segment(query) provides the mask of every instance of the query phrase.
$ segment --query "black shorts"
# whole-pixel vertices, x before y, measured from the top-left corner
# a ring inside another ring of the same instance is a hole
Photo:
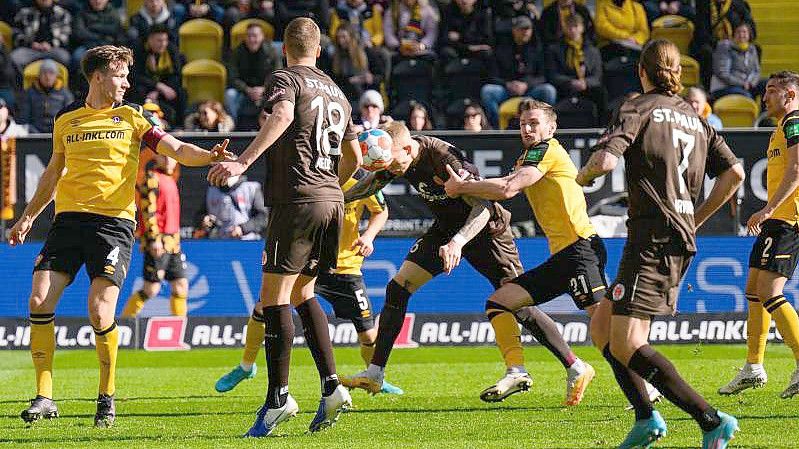
[[[777,219],[769,219],[762,223],[761,230],[754,244],[749,259],[749,267],[777,273],[787,278],[791,278],[799,260],[799,227]]]
[[[613,314],[649,319],[659,315],[673,315],[676,309],[680,283],[695,253],[686,251],[682,243],[666,238],[662,241],[650,242],[634,242],[628,241],[624,248],[617,276],[606,295],[613,303]]]
[[[343,203],[335,202],[315,202],[310,203],[279,205],[270,208],[264,259],[262,271],[266,273],[291,274],[300,273],[307,276],[315,276],[319,273],[331,273],[336,267],[340,227],[343,220]]]
[[[320,273],[315,284],[315,292],[332,304],[336,318],[351,320],[358,333],[370,330],[375,326],[371,303],[368,297],[362,275]]]
[[[475,269],[489,280],[495,289],[521,274],[523,270],[517,248],[509,227],[502,234],[492,235],[486,228],[465,245],[462,250],[462,257],[468,261]],[[443,261],[439,255],[439,248],[449,242],[457,230],[444,231],[435,223],[423,236],[414,243],[405,259],[418,265],[435,277],[444,271]]]
[[[120,288],[126,277],[131,258],[131,252],[134,239],[135,223],[126,219],[110,217],[90,213],[64,212],[56,216],[43,247],[36,261],[34,271],[56,271],[65,273],[70,276],[70,284],[82,265],[86,265],[87,274],[92,281],[99,276],[108,279]]]
[[[587,239],[580,238],[575,242],[552,256],[542,264],[528,271],[511,281],[525,289],[530,295],[535,305],[543,304],[565,293],[569,293],[579,309],[584,309],[599,302],[605,294],[607,287],[604,274],[607,257],[606,249],[601,238],[595,235]]]
[[[166,253],[156,260],[148,251],[144,251],[144,256],[143,277],[146,282],[159,282],[163,280],[172,281],[178,279],[185,278],[186,260],[185,254],[181,252],[177,253]]]

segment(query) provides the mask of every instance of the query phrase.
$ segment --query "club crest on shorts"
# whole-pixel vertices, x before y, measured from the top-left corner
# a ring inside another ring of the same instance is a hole
[[[619,301],[624,297],[626,290],[624,285],[622,284],[617,284],[613,287],[612,292],[612,300],[615,301]]]

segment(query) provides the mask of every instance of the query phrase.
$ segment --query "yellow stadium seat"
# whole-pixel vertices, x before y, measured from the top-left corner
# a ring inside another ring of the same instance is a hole
[[[137,14],[143,5],[144,0],[126,0],[126,8],[125,23],[129,23],[130,18]]]
[[[13,48],[13,34],[11,26],[7,22],[0,21],[0,34],[3,38],[3,41],[5,45],[6,50],[9,51]]]
[[[222,102],[224,98],[224,90],[226,86],[227,78],[227,71],[224,65],[217,61],[205,59],[188,62],[183,68],[182,75],[182,83],[187,92],[188,99],[188,103],[192,105],[198,102],[208,100],[216,100]]]
[[[512,97],[501,104],[499,108],[499,121],[500,129],[504,130],[508,127],[510,120],[518,114],[518,107],[521,102],[525,97]]]
[[[753,100],[745,96],[735,94],[733,95],[727,95],[719,99],[714,103],[713,108],[714,113],[721,119],[725,128],[732,127],[752,127],[758,118],[759,110],[758,104]]]
[[[231,49],[235,49],[239,44],[245,40],[248,26],[252,23],[258,24],[264,32],[265,40],[270,43],[274,38],[274,27],[266,21],[254,18],[239,21],[230,29],[230,45]]]
[[[202,19],[194,19],[186,22],[179,27],[179,45],[180,51],[185,57],[188,62],[201,59],[221,60],[221,54],[223,38],[223,31],[220,25],[210,20]]]
[[[682,68],[681,81],[684,87],[689,87],[698,86],[700,83],[700,64],[693,58],[683,54],[681,57],[680,64]]]
[[[30,87],[35,82],[38,77],[40,67],[42,63],[42,59],[31,63],[24,68],[23,73],[23,87],[26,89]],[[63,65],[54,60],[58,68],[58,72],[57,79],[61,81],[63,86],[68,86],[69,76],[68,69]]]
[[[650,39],[666,39],[674,42],[683,54],[689,53],[694,33],[694,24],[688,19],[684,17],[676,15],[666,15],[658,18],[652,21]]]

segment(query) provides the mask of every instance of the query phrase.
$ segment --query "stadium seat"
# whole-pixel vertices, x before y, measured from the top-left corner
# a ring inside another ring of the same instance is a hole
[[[230,45],[231,49],[235,49],[239,44],[245,40],[247,29],[250,23],[257,23],[263,31],[266,41],[271,42],[274,38],[274,27],[263,19],[252,18],[239,21],[230,29]]]
[[[681,81],[684,87],[692,87],[700,85],[700,64],[693,58],[684,54],[681,57],[680,64],[682,68]]]
[[[23,88],[26,89],[30,87],[35,82],[38,77],[40,67],[42,63],[42,59],[31,63],[24,68],[23,73]],[[56,61],[54,61],[58,68],[57,80],[61,80],[64,86],[68,86],[69,76],[68,68]]]
[[[611,102],[631,91],[639,88],[640,84],[637,73],[637,61],[625,56],[621,56],[610,60],[604,64],[604,77],[603,81],[608,92],[608,98]]]
[[[182,83],[187,92],[188,104],[193,105],[200,101],[211,100],[223,101],[227,78],[227,71],[224,65],[217,61],[205,59],[188,62],[183,68],[182,75]]]
[[[223,36],[223,31],[220,25],[210,20],[202,19],[194,19],[186,22],[179,27],[179,47],[180,51],[185,57],[187,62],[202,59],[209,59],[217,61],[221,60]]]
[[[404,59],[393,66],[390,83],[392,106],[407,100],[416,100],[425,104],[431,104],[434,79],[433,78],[433,66],[430,62],[423,59]]]
[[[597,105],[590,99],[583,97],[569,97],[558,102],[554,107],[558,117],[557,121],[559,129],[579,129],[594,128],[598,126],[599,122],[599,114]]]
[[[446,96],[448,101],[454,101],[465,98],[480,98],[481,81],[485,72],[484,64],[478,59],[462,58],[455,58],[448,63],[444,69],[444,82],[446,85]]]
[[[650,39],[656,39],[660,38],[669,40],[676,44],[682,54],[688,54],[689,52],[694,33],[694,24],[688,19],[682,16],[674,15],[666,15],[658,18],[652,21]]]
[[[512,118],[518,115],[518,109],[519,105],[525,97],[513,97],[505,101],[500,105],[499,110],[499,126],[502,131],[508,128],[509,123]]]
[[[3,38],[7,51],[13,50],[13,32],[11,27],[7,22],[0,21],[0,34]]]
[[[735,94],[733,95],[727,95],[717,100],[713,106],[713,110],[717,116],[721,119],[725,128],[732,127],[751,127],[758,117],[759,113],[759,106],[755,101],[745,96]]]

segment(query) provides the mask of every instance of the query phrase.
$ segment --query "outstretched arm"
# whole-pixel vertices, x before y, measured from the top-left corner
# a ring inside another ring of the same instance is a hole
[[[182,141],[169,134],[165,134],[160,140],[154,150],[160,154],[173,158],[179,163],[186,166],[207,166],[214,162],[236,159],[234,155],[226,150],[229,143],[229,139],[225,139],[222,143],[216,144],[211,151],[206,150],[187,142]]]
[[[354,175],[357,180],[356,184],[354,185],[344,193],[345,202],[350,202],[356,200],[365,198],[375,194],[397,177],[390,172],[384,170],[373,172],[362,170],[357,170]]]
[[[576,182],[582,186],[587,186],[591,184],[595,178],[603,176],[613,170],[616,166],[619,159],[616,155],[604,150],[598,150],[593,153],[585,165],[580,170],[576,178]]]
[[[511,198],[516,195],[523,189],[538,182],[543,176],[542,172],[533,166],[524,166],[518,169],[504,177],[478,180],[468,180],[454,171],[448,164],[447,169],[450,178],[444,184],[447,194],[452,197],[463,195],[468,195],[479,198],[498,201]]]

